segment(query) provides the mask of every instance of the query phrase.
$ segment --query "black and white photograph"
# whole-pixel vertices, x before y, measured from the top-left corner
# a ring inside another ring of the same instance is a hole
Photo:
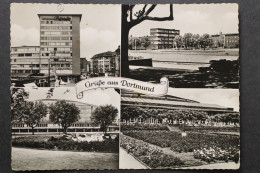
[[[239,89],[239,37],[238,4],[226,4],[221,4],[160,4],[146,5],[142,4],[134,5],[122,5],[122,40],[121,44],[122,64],[122,76],[130,78],[149,82],[158,83],[161,77],[167,77],[170,83],[170,87],[179,88],[230,88]]]
[[[93,77],[106,76],[120,76],[120,57],[121,9],[120,5],[63,4],[11,3],[11,43],[10,54],[11,76],[11,108],[12,150],[12,169],[20,171],[33,170],[90,170],[119,169],[119,138],[120,92],[112,88],[98,88],[94,90],[84,91],[79,99],[75,86],[79,82]]]
[[[12,166],[13,170],[58,170],[117,169],[119,168],[119,126],[120,104],[120,94],[113,89],[89,91],[84,93],[84,97],[79,100],[76,96],[76,92],[74,87],[41,87],[37,88],[29,87],[11,88],[12,133]]]
[[[168,94],[160,97],[151,96],[127,91],[122,91],[121,96],[121,121],[120,125],[121,129],[120,140],[120,169],[216,169],[238,169],[240,166],[240,126],[239,100],[239,90],[235,89],[189,89],[169,88]]]
[[[107,76],[119,76],[120,72],[120,55],[121,9],[120,5],[65,4],[39,4],[11,3],[11,82],[13,86],[18,87],[34,86],[36,87],[73,86],[79,81],[90,77]]]
[[[240,125],[239,86],[239,33],[238,4],[139,4],[135,5],[109,4],[75,4],[11,3],[10,28],[11,109],[12,155],[12,169],[19,171],[46,170],[79,170],[158,169],[240,169]]]

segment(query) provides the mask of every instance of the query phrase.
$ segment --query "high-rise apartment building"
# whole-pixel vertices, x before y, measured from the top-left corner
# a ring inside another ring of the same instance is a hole
[[[75,76],[80,75],[80,26],[81,14],[38,14],[40,21],[40,72],[46,74],[50,73],[54,73],[58,76]]]

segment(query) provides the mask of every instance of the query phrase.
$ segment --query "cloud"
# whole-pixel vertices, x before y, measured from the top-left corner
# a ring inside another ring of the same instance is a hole
[[[234,111],[239,111],[239,90],[235,89],[189,89],[169,88],[169,92],[168,94],[175,96],[193,100],[198,101],[201,103],[214,104],[215,104],[226,107],[234,108]]]
[[[105,29],[104,30],[100,30],[90,27],[88,27],[84,29],[81,29],[80,33],[81,41],[81,57],[85,57],[90,58],[94,55],[102,52],[109,51],[114,51],[120,44],[120,33],[117,33],[117,34],[113,31]],[[11,29],[11,46],[20,46],[24,45],[31,46],[39,46],[40,32],[39,30],[33,27],[28,28],[24,28],[21,26],[17,24],[12,24]]]
[[[120,44],[120,34],[116,34],[116,33],[110,30],[99,30],[94,28],[88,27],[89,28],[82,29],[81,32],[81,57],[87,57],[88,59],[95,55],[95,54],[107,51],[114,51]]]
[[[33,27],[28,28],[24,28],[21,26],[16,24],[12,24],[11,27],[11,46],[31,45],[35,46],[39,46],[40,32],[39,30]]]

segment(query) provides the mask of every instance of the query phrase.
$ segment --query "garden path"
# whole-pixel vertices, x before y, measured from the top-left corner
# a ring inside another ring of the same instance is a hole
[[[138,161],[132,156],[125,151],[124,149],[120,148],[119,161],[119,168],[122,169],[148,169],[148,168]]]

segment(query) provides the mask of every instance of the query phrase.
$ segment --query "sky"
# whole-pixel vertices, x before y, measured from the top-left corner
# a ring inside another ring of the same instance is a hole
[[[136,36],[146,36],[150,34],[150,28],[161,28],[176,29],[180,30],[180,35],[184,35],[186,33],[198,34],[203,35],[201,34],[207,33],[211,35],[214,34],[219,34],[220,30],[223,33],[238,33],[238,23],[239,25],[238,16],[238,4],[173,4],[173,13],[174,21],[147,21],[147,20],[132,28],[129,35]],[[155,9],[150,13],[150,16],[165,17],[169,17],[169,5],[163,5],[157,5]],[[136,7],[136,11],[141,8],[139,7],[144,5],[140,5]]]
[[[83,94],[83,98],[79,99],[76,96],[76,92],[75,87],[55,87],[53,93],[53,97],[52,95],[51,99],[56,99],[61,100],[65,99],[66,100],[75,101],[89,104],[98,106],[110,104],[114,106],[119,110],[120,110],[120,94],[118,93],[113,89],[100,89],[85,91]],[[40,87],[36,89],[37,88],[29,87],[24,87],[25,91],[29,93],[29,96],[28,101],[35,101],[47,98],[47,94],[50,88],[48,87]]]
[[[221,31],[224,33],[238,33],[238,6],[235,4],[173,4],[173,11],[174,21],[164,21],[160,22],[154,21],[145,21],[132,28],[129,35],[136,36],[145,36],[150,34],[150,28],[154,28],[159,27],[163,28],[176,29],[180,30],[181,35],[188,32],[201,35],[205,33],[212,34],[216,34]],[[82,18],[80,26],[81,46],[81,57],[85,57],[89,60],[95,54],[107,51],[113,51],[117,49],[120,44],[121,30],[121,5],[110,5],[76,4],[64,4],[64,11],[60,14],[82,14]],[[11,46],[34,45],[39,45],[39,28],[40,26],[37,14],[58,14],[60,13],[57,9],[58,4],[22,3],[11,3]],[[159,5],[151,12],[150,16],[165,17],[169,15],[169,5]],[[140,5],[135,8],[139,9],[143,6]]]
[[[85,57],[89,60],[93,55],[107,51],[115,51],[121,43],[121,6],[117,5],[108,5],[76,4],[64,4],[64,9],[61,14],[82,14],[82,17],[80,25],[80,29],[81,47],[80,46],[81,53],[81,57]],[[20,46],[24,45],[31,46],[39,46],[40,42],[40,26],[39,19],[37,14],[60,14],[60,13],[57,8],[58,4],[41,4],[33,3],[35,4],[23,3],[11,3],[11,46]]]
[[[170,95],[171,95],[184,98],[194,100],[203,103],[211,104],[215,104],[226,107],[233,108],[235,112],[236,111],[239,111],[239,96],[240,94],[238,89],[191,89],[187,88],[183,89],[177,88],[169,88],[168,93]]]

